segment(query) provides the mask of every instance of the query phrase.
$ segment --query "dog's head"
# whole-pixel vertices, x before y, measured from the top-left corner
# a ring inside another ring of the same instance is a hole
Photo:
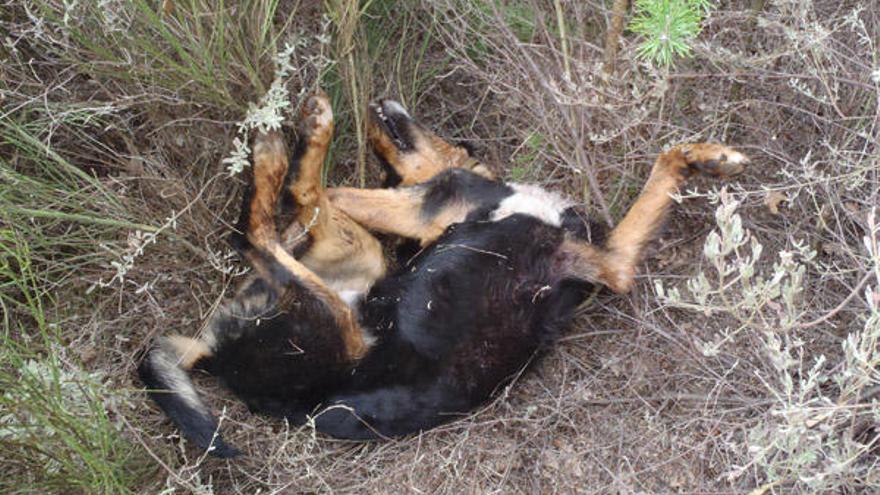
[[[445,141],[413,119],[401,104],[393,100],[383,99],[370,103],[370,115],[368,125],[368,136],[377,155],[399,179],[398,184],[405,186],[425,182],[444,170],[451,168],[464,168],[491,179],[495,177],[486,166],[472,157],[464,146],[456,146]]]

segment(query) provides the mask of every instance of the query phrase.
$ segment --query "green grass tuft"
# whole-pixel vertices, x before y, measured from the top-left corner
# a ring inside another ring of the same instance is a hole
[[[277,45],[276,32],[283,32],[284,26],[273,25],[279,0],[249,0],[230,2],[223,0],[182,0],[171,2],[174,6],[168,14],[161,10],[161,2],[135,0],[119,5],[107,6],[97,2],[68,3],[51,0],[38,0],[37,12],[53,30],[43,38],[48,48],[83,74],[104,81],[116,81],[124,87],[138,87],[150,93],[163,95],[171,100],[241,112],[255,96],[265,93],[270,74],[266,73]]]
[[[147,454],[141,447],[123,436],[121,423],[115,417],[126,396],[117,390],[109,391],[100,373],[87,373],[71,362],[61,338],[59,328],[49,323],[45,313],[44,303],[47,297],[34,269],[31,247],[21,234],[11,229],[2,229],[0,233],[0,278],[7,281],[0,292],[0,302],[4,315],[0,347],[0,446],[3,452],[3,475],[0,486],[4,493],[79,493],[112,494],[136,493],[153,468],[147,461]]]

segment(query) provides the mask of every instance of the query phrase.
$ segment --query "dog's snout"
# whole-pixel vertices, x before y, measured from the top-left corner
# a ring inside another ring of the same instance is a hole
[[[404,117],[408,119],[411,118],[409,114],[403,105],[396,101],[388,99],[382,101],[382,109],[385,114],[389,116],[393,116]]]
[[[403,105],[396,101],[388,99],[382,99],[372,102],[370,106],[371,115],[381,131],[390,138],[396,148],[401,151],[412,151],[415,147],[415,140],[413,134],[416,124]]]

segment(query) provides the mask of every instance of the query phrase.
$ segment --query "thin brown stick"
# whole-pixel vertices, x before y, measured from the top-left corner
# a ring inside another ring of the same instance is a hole
[[[603,70],[606,75],[611,75],[615,69],[615,63],[619,47],[619,39],[623,30],[625,22],[625,18],[629,3],[629,0],[615,0],[612,7],[612,16],[606,36],[604,52],[604,59]]]
[[[750,4],[749,19],[749,23],[751,28],[748,33],[746,39],[745,46],[753,46],[755,33],[758,27],[758,16],[763,9],[765,4],[765,0],[751,0]],[[731,86],[730,93],[733,100],[739,100],[742,94],[743,84],[739,79],[735,79]]]
[[[825,322],[837,314],[859,293],[870,278],[873,273],[872,271],[868,271],[846,298],[833,309],[821,317],[809,322],[799,325],[799,328],[810,328]]]

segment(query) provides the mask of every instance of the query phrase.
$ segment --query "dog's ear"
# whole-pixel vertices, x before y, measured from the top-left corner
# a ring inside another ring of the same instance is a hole
[[[472,157],[468,147],[447,142],[417,122],[399,102],[385,99],[371,103],[368,127],[368,136],[377,155],[394,173],[388,177],[400,177],[399,184],[406,186],[425,182],[444,170],[451,168],[465,168],[488,178],[494,178],[494,174],[484,165]]]

